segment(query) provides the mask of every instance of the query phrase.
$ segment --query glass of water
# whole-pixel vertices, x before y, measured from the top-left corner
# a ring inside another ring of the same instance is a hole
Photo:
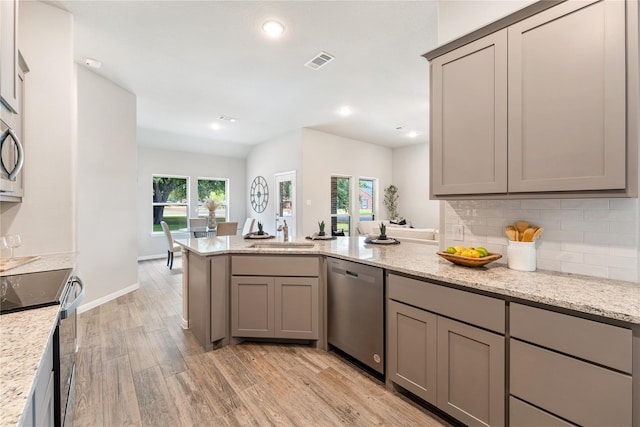
[[[1,236],[0,239],[0,258],[3,251],[9,248],[9,245],[7,240],[5,236]]]

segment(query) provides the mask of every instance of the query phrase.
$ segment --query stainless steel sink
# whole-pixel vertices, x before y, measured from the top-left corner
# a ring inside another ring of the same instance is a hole
[[[263,249],[310,249],[315,247],[315,243],[299,242],[258,242],[250,246],[250,248]]]

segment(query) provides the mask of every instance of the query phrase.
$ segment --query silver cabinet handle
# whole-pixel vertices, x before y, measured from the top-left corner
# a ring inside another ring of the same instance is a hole
[[[0,138],[0,152],[2,146],[6,141],[9,136],[13,139],[16,148],[17,154],[17,158],[15,163],[12,167],[10,172],[0,155],[0,172],[3,177],[7,178],[12,181],[15,181],[23,166],[24,160],[24,151],[21,143],[19,139],[12,128],[8,127],[2,134]]]
[[[65,319],[71,315],[77,308],[84,297],[85,287],[83,283],[78,276],[74,276],[71,280],[72,285],[75,285],[75,282],[79,284],[81,289],[80,293],[75,299],[75,300],[65,307],[62,308],[60,315],[61,319]]]

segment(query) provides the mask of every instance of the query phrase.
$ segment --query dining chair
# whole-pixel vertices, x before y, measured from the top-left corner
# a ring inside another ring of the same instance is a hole
[[[255,220],[254,218],[247,218],[246,220],[242,231],[242,235],[245,236],[251,233],[252,232]]]
[[[216,236],[221,236],[236,235],[237,233],[238,223],[236,222],[220,222],[222,223],[218,223],[216,230]]]
[[[161,225],[166,237],[168,241],[168,249],[167,253],[168,253],[167,265],[171,270],[173,263],[174,255],[173,257],[174,252],[181,252],[181,246],[175,243],[172,236],[168,225],[165,221],[161,221]]]

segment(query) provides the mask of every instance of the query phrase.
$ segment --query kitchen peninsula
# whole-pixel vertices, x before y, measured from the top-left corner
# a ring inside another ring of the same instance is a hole
[[[517,426],[520,420],[535,419],[543,423],[566,419],[582,424],[585,419],[612,420],[615,425],[640,426],[640,399],[631,399],[640,393],[640,287],[633,283],[543,271],[521,272],[508,269],[504,264],[494,263],[485,268],[468,268],[454,265],[438,257],[433,247],[407,242],[387,246],[366,244],[363,237],[341,237],[328,241],[311,241],[299,238],[286,245],[270,239],[271,245],[231,236],[219,238],[177,240],[183,248],[185,315],[189,327],[207,349],[259,336],[244,333],[233,327],[239,314],[237,290],[233,290],[235,274],[250,275],[261,278],[279,275],[290,276],[285,270],[272,271],[274,265],[293,268],[292,276],[313,276],[318,278],[317,321],[320,326],[310,340],[319,347],[327,349],[327,259],[336,258],[384,269],[386,285],[386,386],[410,392],[468,425],[502,425],[508,421]],[[462,401],[452,402],[450,397],[464,391],[472,380],[482,393],[463,396]],[[307,264],[315,260],[312,273],[297,272],[299,262]],[[456,360],[452,355],[456,347],[459,352]],[[428,364],[437,359],[437,367]],[[253,265],[247,274],[247,263]],[[270,338],[278,339],[277,331]],[[242,274],[236,270],[242,264]]]

